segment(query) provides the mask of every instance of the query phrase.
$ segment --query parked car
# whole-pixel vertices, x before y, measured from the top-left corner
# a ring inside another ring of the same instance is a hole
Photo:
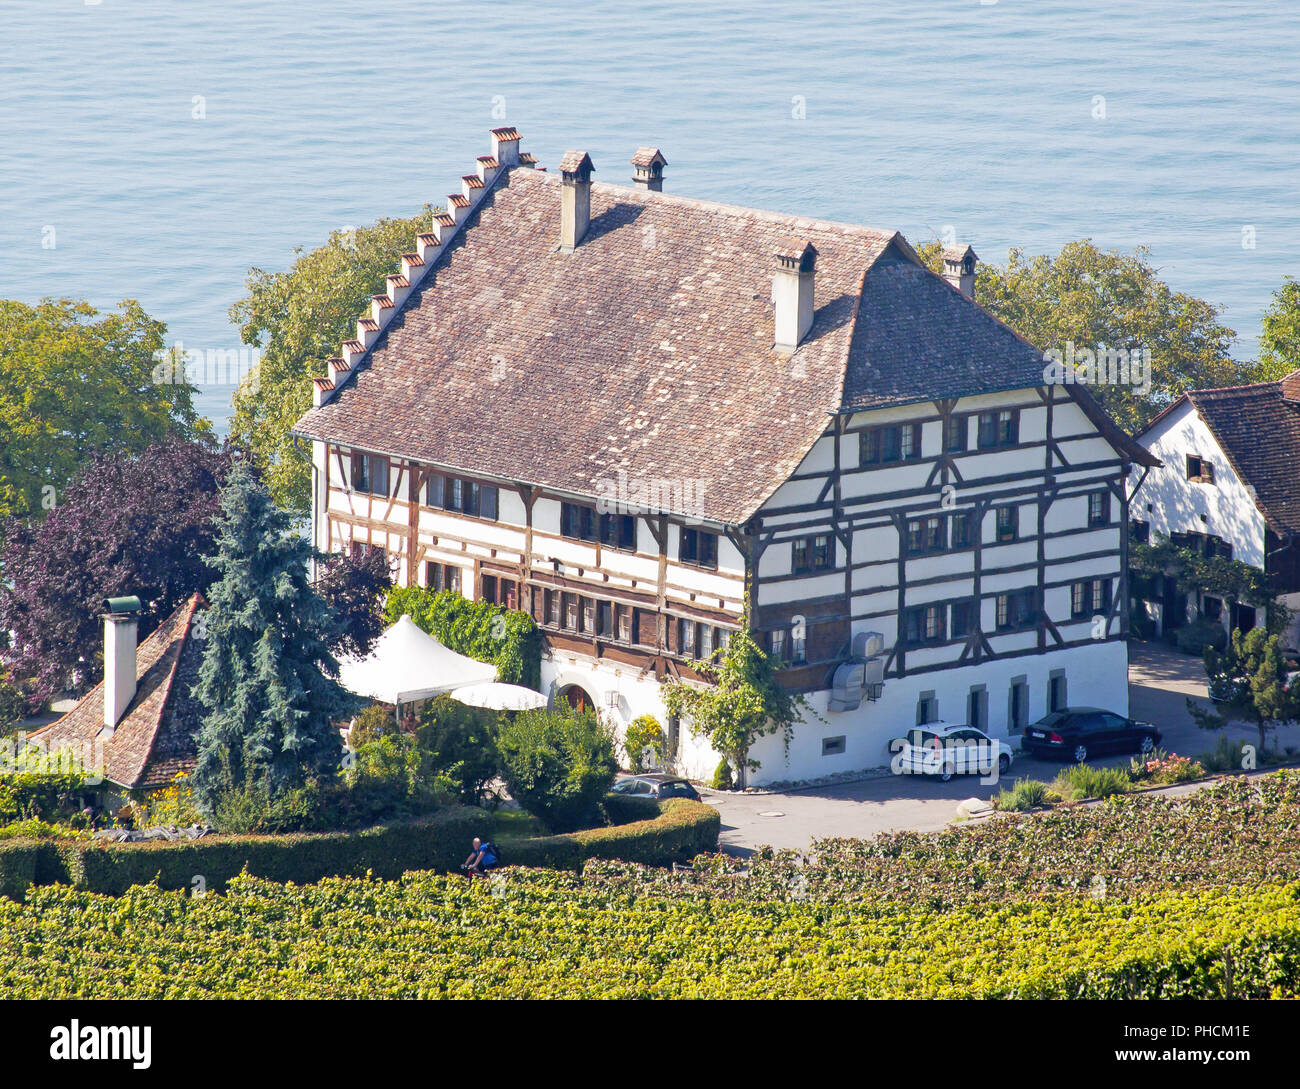
[[[1153,724],[1133,720],[1099,708],[1079,707],[1053,712],[1026,728],[1022,743],[1024,748],[1036,756],[1071,759],[1082,764],[1091,755],[1133,752],[1145,754],[1152,752],[1161,741],[1161,733]]]
[[[630,776],[619,779],[611,788],[610,793],[659,800],[674,798],[686,798],[700,802],[700,795],[694,786],[686,779],[665,774],[654,773]]]
[[[895,774],[919,774],[936,776],[943,782],[949,781],[957,774],[990,774],[996,766],[999,775],[1006,775],[1013,760],[1013,753],[1008,745],[969,725],[933,722],[918,726],[891,744],[891,768]]]

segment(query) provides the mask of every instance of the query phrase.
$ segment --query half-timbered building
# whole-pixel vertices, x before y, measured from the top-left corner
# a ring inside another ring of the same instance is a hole
[[[666,723],[674,766],[697,777],[710,774],[718,758],[683,724],[667,721],[659,692],[664,678],[698,679],[692,664],[723,647],[744,615],[813,709],[787,750],[778,736],[759,743],[757,782],[808,778],[886,764],[889,741],[920,721],[965,720],[1004,736],[1067,701],[1127,711],[1125,547],[1131,467],[1157,461],[1118,430],[1083,387],[1044,384],[1044,355],[974,303],[975,254],[968,248],[945,251],[945,275],[930,272],[901,234],[684,198],[663,191],[664,155],[639,148],[629,186],[593,182],[590,156],[569,151],[552,174],[521,153],[516,130],[494,130],[492,150],[417,243],[315,388],[314,404],[294,429],[313,449],[313,535],[321,550],[385,548],[402,583],[449,589],[530,612],[547,636],[542,678],[556,697],[596,705],[619,727],[646,712]]]
[[[1235,387],[1189,391],[1170,404],[1135,437],[1162,464],[1146,476],[1136,494],[1132,516],[1135,533],[1142,540],[1156,533],[1201,553],[1237,559],[1264,571],[1282,603],[1292,613],[1284,638],[1286,647],[1300,647],[1300,370],[1280,380]],[[1142,607],[1161,631],[1173,630],[1199,616],[1222,622],[1227,627],[1248,630],[1267,619],[1251,604],[1226,602],[1208,591],[1184,595],[1171,577],[1136,587]]]

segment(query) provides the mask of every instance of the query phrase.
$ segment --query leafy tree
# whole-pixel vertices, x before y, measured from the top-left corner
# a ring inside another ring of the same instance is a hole
[[[384,630],[383,602],[393,583],[387,553],[381,549],[371,549],[364,556],[354,557],[348,554],[332,554],[322,559],[315,589],[334,612],[337,628],[330,645],[331,651],[340,656],[365,657]]]
[[[556,711],[536,710],[521,711],[501,723],[498,739],[503,776],[510,795],[529,813],[539,818],[552,832],[569,832],[598,817],[600,803],[614,781],[617,770],[612,734],[591,711],[580,712],[566,707]]]
[[[287,794],[314,777],[334,772],[343,751],[335,721],[350,716],[357,702],[336,683],[338,666],[327,643],[337,624],[327,605],[308,582],[309,542],[291,530],[291,516],[278,508],[246,463],[239,462],[222,492],[218,552],[210,562],[220,578],[210,589],[203,656],[194,693],[205,711],[198,737],[198,763],[192,780],[196,799],[206,811],[214,811],[221,794],[264,787],[271,798]]]
[[[496,711],[468,706],[442,694],[430,701],[424,710],[416,735],[416,742],[427,774],[445,782],[464,805],[479,805],[493,796],[489,785],[500,775],[501,765],[497,738],[500,716]]]
[[[705,737],[736,771],[739,786],[743,786],[745,771],[759,769],[760,763],[749,756],[750,749],[760,738],[781,731],[788,747],[795,726],[808,706],[806,699],[783,688],[776,679],[774,663],[759,646],[746,622],[732,636],[719,661],[697,662],[694,668],[710,683],[705,687],[678,680],[669,681],[663,688],[663,699],[668,712],[679,717]]]
[[[1149,543],[1133,541],[1130,546],[1130,567],[1136,574],[1152,577],[1174,577],[1179,593],[1188,594],[1200,592],[1218,597],[1228,603],[1273,608],[1275,594],[1266,575],[1258,568],[1239,560],[1217,555],[1207,556],[1187,546],[1174,544],[1167,536],[1157,534],[1154,541]]]
[[[1275,294],[1262,319],[1262,332],[1259,344],[1259,362],[1265,379],[1276,379],[1300,368],[1300,283],[1288,276]]]
[[[1268,375],[1258,364],[1234,360],[1228,352],[1237,334],[1219,321],[1224,308],[1170,288],[1160,277],[1145,246],[1128,253],[1099,250],[1088,238],[1067,243],[1056,256],[1045,255],[1026,256],[1019,248],[1009,250],[1007,265],[981,264],[976,275],[976,298],[980,304],[1040,349],[1064,351],[1067,342],[1092,349],[1150,349],[1152,369],[1150,391],[1143,395],[1124,385],[1094,385],[1089,387],[1121,426],[1132,433],[1151,420],[1159,410],[1188,389],[1229,386],[1260,380]],[[941,272],[941,244],[932,241],[917,250],[931,268]]]
[[[0,519],[37,514],[60,501],[71,479],[96,455],[119,451],[139,452],[173,433],[189,439],[210,431],[210,426],[196,415],[192,405],[192,386],[154,382],[155,353],[164,350],[165,324],[149,317],[135,300],[122,301],[115,313],[102,313],[83,301],[47,299],[36,306],[0,299]]]
[[[311,406],[310,378],[326,373],[326,360],[338,354],[340,343],[355,336],[355,322],[368,311],[371,295],[385,291],[385,279],[400,265],[400,254],[412,250],[416,235],[430,228],[431,207],[410,218],[382,219],[370,226],[334,232],[323,246],[298,257],[290,271],[273,273],[253,267],[247,279],[248,295],[230,309],[231,320],[240,325],[243,343],[263,348],[256,380],[236,392],[232,434],[252,449],[256,465],[279,505],[305,516],[310,506],[310,464],[308,454],[297,447],[288,431]]]
[[[642,764],[648,756],[651,760],[664,751],[664,737],[661,725],[653,715],[640,715],[629,724],[624,733],[623,746],[628,762],[628,768],[634,772],[642,770]]]
[[[1260,754],[1265,751],[1268,733],[1283,724],[1294,724],[1300,717],[1300,685],[1288,683],[1288,669],[1278,634],[1270,634],[1265,628],[1256,628],[1244,634],[1238,629],[1234,630],[1225,651],[1220,652],[1211,647],[1206,649],[1204,659],[1211,690],[1222,696],[1219,712],[1204,710],[1190,700],[1186,701],[1190,713],[1202,728],[1215,730],[1224,728],[1230,720],[1251,722],[1258,730]]]
[[[0,554],[5,579],[0,585],[0,628],[13,636],[5,659],[34,707],[70,684],[81,688],[102,674],[102,601],[107,595],[136,594],[142,600],[141,635],[146,635],[192,593],[206,589],[214,576],[203,558],[214,549],[219,490],[229,470],[230,455],[207,440],[191,441],[172,435],[136,454],[118,453],[96,456],[68,485],[59,502],[43,519],[10,522]]]

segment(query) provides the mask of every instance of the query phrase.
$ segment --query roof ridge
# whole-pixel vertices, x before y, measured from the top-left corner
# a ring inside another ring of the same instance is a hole
[[[143,780],[144,774],[153,756],[162,726],[172,702],[176,678],[179,672],[181,662],[188,644],[194,616],[201,602],[205,608],[209,606],[201,591],[195,591],[181,607],[186,613],[183,619],[175,657],[168,672],[165,684],[165,690],[158,714],[158,720],[136,778],[137,783]]]
[[[449,195],[446,211],[432,215],[432,231],[417,235],[414,250],[400,254],[400,271],[385,278],[386,293],[372,296],[370,315],[358,317],[356,337],[342,342],[338,364],[332,359],[325,376],[312,376],[313,407],[320,407],[332,400],[349,381],[382,338],[387,328],[424,281],[434,279],[433,270],[439,259],[448,252],[470,217],[513,169],[533,167],[535,160],[519,155],[521,136],[513,127],[490,129],[494,153],[476,158],[476,173],[462,175],[462,193]]]
[[[758,218],[771,223],[791,223],[800,229],[809,228],[828,230],[880,239],[889,239],[901,235],[899,231],[890,229],[752,207],[728,202],[717,201],[662,191],[645,190],[629,185],[591,180],[592,191],[627,193],[648,202],[652,200],[707,211]],[[549,182],[560,185],[559,177],[544,171],[538,171],[532,176],[543,183]]]

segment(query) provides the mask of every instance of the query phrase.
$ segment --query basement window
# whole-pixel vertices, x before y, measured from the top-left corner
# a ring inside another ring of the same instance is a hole
[[[822,756],[828,756],[843,755],[846,751],[846,735],[836,736],[822,739]]]

